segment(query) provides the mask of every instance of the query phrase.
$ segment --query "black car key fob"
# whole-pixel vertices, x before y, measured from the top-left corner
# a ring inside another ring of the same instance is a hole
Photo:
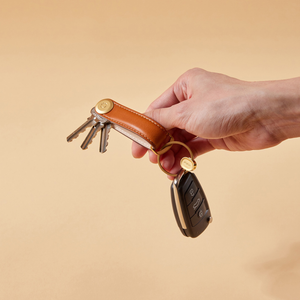
[[[210,210],[207,199],[201,186],[195,174],[184,170],[182,170],[174,180],[171,186],[171,192],[172,204],[175,217],[178,225],[183,235],[185,236],[194,238],[200,235],[207,227],[212,221],[212,218]]]

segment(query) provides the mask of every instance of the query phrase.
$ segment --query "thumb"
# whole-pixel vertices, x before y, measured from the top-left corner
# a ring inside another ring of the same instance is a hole
[[[173,128],[175,127],[179,127],[178,120],[177,110],[176,107],[178,105],[174,105],[166,108],[161,108],[148,111],[144,113],[145,115],[159,123],[161,125],[168,130]]]

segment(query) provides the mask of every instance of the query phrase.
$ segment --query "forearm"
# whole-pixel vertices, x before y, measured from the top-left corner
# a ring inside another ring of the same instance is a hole
[[[261,96],[256,106],[260,108],[256,112],[256,116],[261,124],[274,138],[280,142],[286,139],[297,137],[300,137],[300,77],[286,80],[272,81],[258,83],[261,87]]]

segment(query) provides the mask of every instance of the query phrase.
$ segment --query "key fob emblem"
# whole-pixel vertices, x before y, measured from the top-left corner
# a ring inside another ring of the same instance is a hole
[[[184,236],[190,237],[194,238],[200,235],[207,227],[212,221],[212,218],[210,210],[207,199],[201,186],[195,174],[184,170],[182,170],[179,174],[174,180],[171,186],[171,195],[173,211],[179,228]]]

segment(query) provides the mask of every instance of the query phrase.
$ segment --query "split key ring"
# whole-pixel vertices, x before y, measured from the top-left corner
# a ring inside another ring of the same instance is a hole
[[[197,164],[194,158],[193,154],[191,150],[187,145],[182,142],[178,141],[171,141],[169,142],[163,146],[157,155],[157,161],[160,168],[164,173],[170,176],[175,177],[177,176],[177,174],[173,174],[167,171],[162,167],[160,159],[161,155],[168,151],[160,151],[162,150],[173,145],[173,144],[177,144],[182,146],[186,148],[189,152],[190,156],[190,158],[186,157],[183,157],[180,162],[180,164],[182,168],[183,169],[190,172],[196,169]]]

